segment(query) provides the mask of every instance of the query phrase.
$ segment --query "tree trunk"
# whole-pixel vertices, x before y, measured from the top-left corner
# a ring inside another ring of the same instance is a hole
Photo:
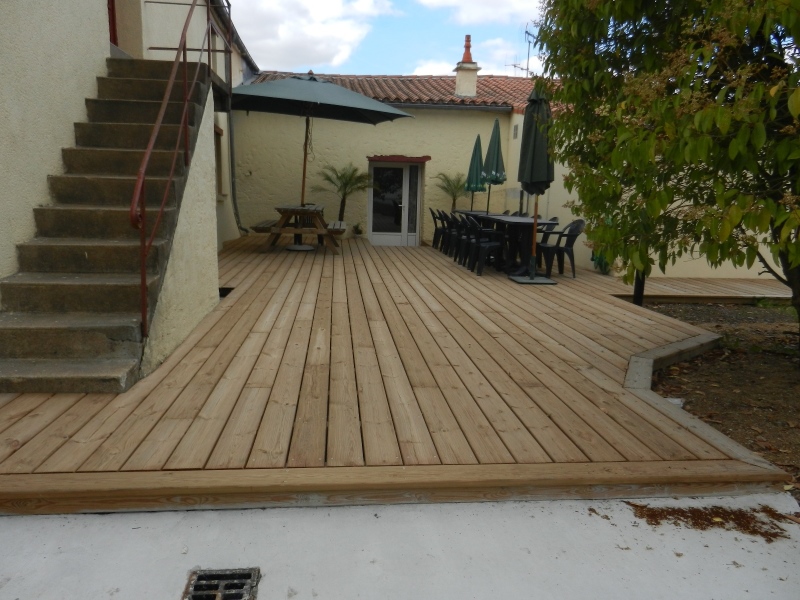
[[[346,196],[341,198],[338,216],[338,220],[340,221],[344,221],[344,217],[347,197]]]
[[[633,297],[633,303],[638,306],[643,306],[644,296],[645,280],[646,276],[640,271],[636,271],[635,275]]]
[[[792,291],[791,303],[797,313],[798,325],[798,344],[797,344],[799,359],[800,357],[800,266],[791,267],[790,264],[788,253],[784,252],[779,252],[778,256],[786,281],[784,282]],[[797,366],[800,368],[800,359]]]

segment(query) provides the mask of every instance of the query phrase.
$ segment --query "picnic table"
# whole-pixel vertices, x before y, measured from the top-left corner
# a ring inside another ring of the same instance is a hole
[[[324,208],[318,205],[294,205],[275,207],[280,217],[269,230],[270,235],[267,241],[269,246],[275,246],[279,238],[283,235],[293,235],[299,237],[303,235],[316,235],[319,241],[327,246],[333,254],[338,254],[337,248],[339,245],[336,238],[344,233],[346,229],[346,223],[338,221],[329,225],[325,222],[323,214]]]

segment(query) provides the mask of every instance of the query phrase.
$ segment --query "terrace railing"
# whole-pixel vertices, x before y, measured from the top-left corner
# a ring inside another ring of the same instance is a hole
[[[175,176],[177,161],[181,158],[187,171],[191,161],[191,155],[188,124],[189,102],[198,86],[202,70],[205,66],[202,60],[203,53],[207,53],[208,73],[210,83],[213,63],[212,56],[215,52],[225,52],[227,94],[231,92],[231,75],[230,62],[233,28],[230,16],[230,2],[226,0],[218,1],[208,0],[204,3],[206,8],[206,25],[203,39],[198,48],[189,48],[187,36],[199,0],[192,0],[191,4],[185,3],[148,0],[148,3],[181,6],[190,6],[177,48],[150,47],[151,50],[177,50],[164,96],[145,152],[138,171],[130,207],[130,220],[132,227],[140,230],[140,298],[142,334],[146,337],[149,332],[147,274],[147,260],[162,220]],[[146,197],[147,173],[151,156],[161,129],[165,114],[181,69],[182,98],[182,109],[179,132],[173,153],[171,166],[163,196],[148,236],[148,218]],[[200,52],[193,76],[190,80],[188,56],[190,52]],[[214,33],[226,44],[223,50],[212,49],[212,37]],[[222,31],[217,23],[218,18],[225,25],[226,31]]]

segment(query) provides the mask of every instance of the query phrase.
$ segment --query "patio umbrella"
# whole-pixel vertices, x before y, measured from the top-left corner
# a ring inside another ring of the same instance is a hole
[[[496,118],[494,124],[482,171],[482,178],[484,182],[489,184],[487,200],[487,207],[486,212],[488,215],[491,190],[492,184],[500,184],[506,181],[506,175],[500,143],[500,132],[499,119]]]
[[[470,210],[473,210],[474,198],[474,193],[477,191],[482,192],[486,190],[482,177],[482,151],[480,135],[478,135],[475,142],[466,180],[465,189],[471,192],[471,203]]]
[[[554,163],[548,151],[548,133],[551,117],[550,102],[534,89],[530,94],[524,117],[518,178],[523,190],[529,194],[535,194],[534,211],[534,219],[532,241],[532,250],[529,268],[529,278],[513,278],[522,284],[536,281],[536,255],[537,247],[536,234],[538,226],[538,204],[539,196],[547,190],[554,179]],[[549,279],[539,277],[541,283],[552,283]]]
[[[248,85],[240,85],[233,89],[232,94],[231,109],[237,110],[275,113],[305,117],[305,135],[303,149],[303,171],[301,189],[301,205],[305,204],[305,191],[306,171],[309,147],[311,143],[311,118],[320,118],[376,125],[383,122],[411,116],[403,111],[309,74],[305,76],[294,76],[283,79]]]

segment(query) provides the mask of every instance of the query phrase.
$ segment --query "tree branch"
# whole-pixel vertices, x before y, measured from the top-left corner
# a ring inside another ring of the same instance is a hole
[[[782,276],[776,271],[774,270],[759,250],[757,256],[765,270],[760,273],[766,273],[770,274],[780,282],[786,286],[790,286],[788,280]]]

